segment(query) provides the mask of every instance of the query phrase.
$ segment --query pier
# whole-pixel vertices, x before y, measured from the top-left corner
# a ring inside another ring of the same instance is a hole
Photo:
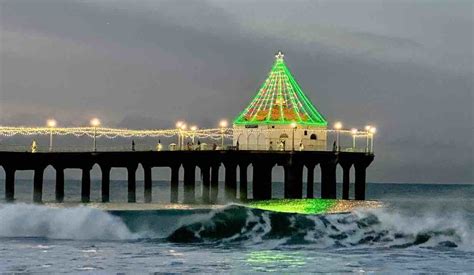
[[[15,201],[15,172],[21,170],[34,170],[33,189],[33,202],[41,204],[43,191],[43,176],[45,168],[51,165],[56,171],[55,198],[57,202],[64,202],[65,169],[74,168],[82,170],[81,191],[81,202],[86,203],[90,202],[91,192],[91,178],[90,171],[96,163],[100,168],[102,176],[101,185],[101,200],[105,203],[110,201],[110,169],[119,167],[127,169],[128,179],[128,203],[136,203],[136,170],[140,164],[144,171],[144,196],[146,204],[152,202],[152,177],[151,168],[156,167],[167,167],[171,169],[171,177],[169,181],[171,193],[170,199],[171,203],[178,203],[178,195],[179,181],[183,181],[183,203],[190,204],[200,202],[207,204],[217,203],[219,180],[224,180],[224,197],[226,202],[251,200],[266,200],[272,198],[272,171],[275,166],[282,166],[284,170],[284,198],[303,198],[303,167],[308,169],[306,181],[306,197],[313,198],[314,169],[319,164],[321,171],[321,199],[336,199],[336,169],[339,164],[343,170],[342,199],[349,199],[350,170],[355,168],[354,195],[355,200],[365,200],[366,169],[374,159],[374,155],[369,153],[321,151],[296,151],[212,150],[208,151],[169,151],[105,152],[49,152],[41,153],[19,152],[0,152],[0,165],[5,171],[5,201]],[[202,177],[202,197],[198,198],[195,186],[195,172],[198,167]],[[252,198],[247,194],[248,184],[247,166],[253,165]],[[224,169],[224,179],[219,179],[219,169]],[[179,170],[182,166],[184,173],[183,179],[179,179]],[[237,169],[239,169],[239,179],[237,179]]]
[[[227,120],[220,120],[218,128],[201,129],[195,125],[189,125],[184,121],[176,121],[176,128],[162,129],[126,129],[103,127],[99,118],[90,119],[89,127],[58,127],[57,120],[49,119],[44,127],[0,126],[0,137],[12,140],[0,143],[0,164],[6,172],[5,189],[6,201],[15,200],[15,172],[19,170],[34,170],[33,202],[42,203],[44,169],[51,165],[56,171],[56,202],[64,202],[64,169],[74,168],[82,170],[81,201],[87,203],[91,197],[91,168],[98,164],[102,173],[101,189],[102,203],[110,202],[110,172],[113,167],[126,168],[128,176],[128,202],[136,203],[136,170],[140,164],[144,171],[144,198],[147,203],[152,202],[152,167],[167,167],[171,169],[170,186],[172,203],[178,203],[179,183],[183,182],[183,203],[217,203],[219,195],[227,202],[239,200],[267,200],[272,198],[272,184],[273,168],[280,165],[284,171],[284,198],[294,199],[314,197],[315,168],[319,166],[321,173],[321,199],[337,199],[337,166],[342,167],[342,199],[349,199],[350,171],[354,169],[354,199],[365,200],[366,169],[374,159],[374,135],[377,129],[370,125],[360,128],[344,129],[342,122],[336,121],[331,129],[328,122],[309,99],[295,79],[287,66],[282,52],[278,52],[268,75],[255,96],[249,103],[233,120],[230,128]],[[63,149],[52,141],[63,136],[92,139],[92,146],[86,149],[71,141]],[[34,138],[28,146],[11,138],[49,136],[49,146],[40,145]],[[115,147],[115,139],[127,139],[128,149]],[[202,190],[196,190],[196,173],[198,167],[200,172]],[[253,166],[252,182],[249,183],[247,171],[248,166]],[[223,194],[219,194],[219,180],[224,182]],[[107,139],[106,146],[97,143],[98,138]],[[304,168],[308,170],[307,178],[303,180]],[[219,174],[224,174],[224,179],[219,179]],[[179,178],[183,168],[183,179]],[[248,191],[251,183],[251,197]],[[306,181],[306,191],[302,189]],[[230,145],[225,141],[232,140]]]

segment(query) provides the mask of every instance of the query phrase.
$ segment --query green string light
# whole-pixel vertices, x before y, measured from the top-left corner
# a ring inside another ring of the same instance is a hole
[[[300,125],[324,127],[328,124],[326,120],[317,110],[302,90],[292,75],[285,63],[283,58],[283,54],[279,53],[266,79],[250,103],[237,117],[233,122],[236,125],[269,125],[274,124],[287,125],[295,122]],[[279,111],[277,115],[273,113],[274,109]]]

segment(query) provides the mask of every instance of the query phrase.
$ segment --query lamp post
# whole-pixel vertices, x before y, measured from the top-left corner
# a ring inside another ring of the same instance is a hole
[[[194,125],[190,127],[191,133],[192,144],[194,145],[195,141],[195,133],[198,128],[196,128],[198,127]]]
[[[181,139],[180,141],[181,135],[181,127],[184,123],[182,121],[178,121],[177,123],[176,121],[176,127],[178,130],[177,138],[178,136],[177,145],[180,150],[181,148]]]
[[[366,150],[365,150],[367,154],[369,151],[369,145],[370,129],[373,127],[369,125],[366,125],[364,129],[365,129],[366,133]]]
[[[371,140],[371,147],[370,151],[373,155],[374,151],[374,134],[376,133],[376,129],[375,127],[371,127],[369,131],[370,132]]]
[[[90,121],[90,125],[94,128],[93,145],[93,151],[96,152],[97,150],[97,145],[96,141],[97,137],[97,127],[99,127],[101,123],[99,119],[98,118],[94,118]]]
[[[334,124],[334,128],[336,131],[336,151],[340,151],[340,131],[342,128],[342,124],[341,122],[337,122]]]
[[[53,128],[56,127],[57,123],[56,120],[52,119],[48,119],[47,121],[47,125],[50,129],[50,133],[49,146],[49,151],[51,152],[53,149]]]
[[[225,129],[228,125],[228,122],[225,120],[221,120],[219,124],[219,125],[221,129],[221,148],[224,149],[224,137]]]
[[[296,122],[292,122],[291,124],[292,130],[292,151],[296,150],[295,149],[294,138],[295,140],[295,133],[297,126]]]
[[[355,128],[353,128],[351,129],[352,139],[352,148],[354,152],[355,150],[356,145],[355,140],[356,136],[358,132],[359,131]]]
[[[184,146],[184,143],[186,135],[186,131],[185,131],[187,127],[188,126],[184,123],[183,123],[180,128],[181,130],[181,144],[180,146],[183,150]]]

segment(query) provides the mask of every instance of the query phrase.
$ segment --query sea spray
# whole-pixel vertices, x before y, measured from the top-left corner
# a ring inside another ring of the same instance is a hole
[[[124,240],[137,238],[137,235],[131,233],[121,219],[101,210],[82,206],[70,208],[53,208],[39,205],[23,204],[9,204],[7,205],[0,205],[0,237],[38,237],[56,239],[95,240]]]

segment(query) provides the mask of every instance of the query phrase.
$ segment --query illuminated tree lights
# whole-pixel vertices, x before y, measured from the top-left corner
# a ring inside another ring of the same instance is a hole
[[[267,78],[262,85],[257,94],[248,106],[234,121],[234,125],[265,124],[290,124],[293,122],[300,124],[311,126],[327,126],[327,122],[323,116],[319,113],[300,87],[285,64],[284,56],[280,51],[275,57],[275,62]]]

